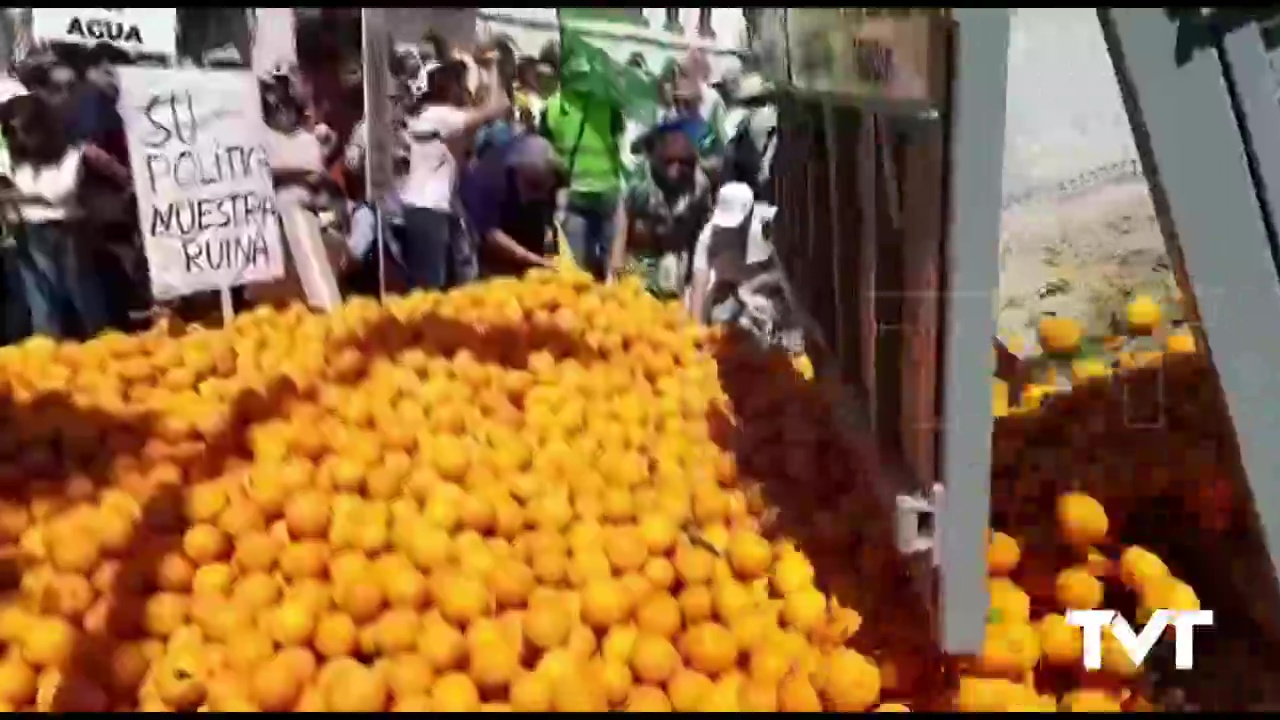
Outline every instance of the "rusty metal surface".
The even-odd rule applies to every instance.
[[[938,41],[947,26],[948,8],[786,8],[765,17],[762,58],[765,72],[805,95],[877,110],[920,112],[940,109],[946,96],[946,44]]]
[[[939,323],[944,311],[941,290],[945,211],[944,126],[940,123],[910,132],[899,131],[893,118],[793,96],[780,103],[781,148],[775,172],[779,212],[774,241],[797,300],[814,322],[839,371],[839,379],[859,401],[863,414],[885,453],[908,466],[911,487],[893,489],[900,493],[929,487],[937,476]]]

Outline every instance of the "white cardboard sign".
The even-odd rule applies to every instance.
[[[131,52],[141,52],[173,56],[176,51],[176,8],[53,8],[35,7],[32,12],[32,29],[35,40],[65,42],[93,45],[106,42]]]
[[[121,90],[119,107],[126,131],[141,230],[148,259],[153,293],[160,300],[198,292],[275,280],[283,276],[285,259],[267,144],[269,130],[263,120],[257,80],[250,72],[125,67],[118,69]]]

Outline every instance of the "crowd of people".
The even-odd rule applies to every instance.
[[[325,95],[293,69],[283,67],[259,79],[278,205],[315,214],[329,263],[343,292],[372,294],[417,288],[446,289],[487,277],[549,266],[566,253],[603,282],[637,274],[653,295],[683,302],[702,321],[727,321],[751,305],[751,289],[770,276],[770,172],[777,135],[771,86],[755,73],[728,74],[713,84],[706,56],[696,51],[652,74],[639,54],[626,63],[652,80],[658,112],[642,120],[578,87],[559,87],[560,51],[553,42],[535,56],[518,56],[507,42],[491,42],[468,54],[430,37],[414,50],[398,52],[392,61],[391,142],[370,143],[370,130],[351,108],[363,108],[363,72],[357,57],[343,64],[336,90]],[[0,82],[0,253],[5,343],[33,334],[85,338],[107,327],[133,328],[155,315],[135,210],[124,129],[115,105],[119,90],[113,68],[132,59],[106,44],[96,47],[59,46],[30,58]],[[297,272],[291,268],[282,282],[236,291],[238,305],[300,299]],[[366,197],[365,176],[372,149],[391,153],[392,186],[378,197]],[[164,312],[201,307],[198,297]]]

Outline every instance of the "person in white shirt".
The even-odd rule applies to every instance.
[[[265,122],[272,132],[268,137],[268,155],[276,186],[278,206],[296,205],[309,206],[312,202],[317,186],[325,174],[324,145],[319,137],[303,125],[304,109],[301,100],[293,89],[289,77],[281,73],[277,73],[261,84]]]
[[[466,66],[458,62],[428,63],[412,86],[415,98],[406,124],[409,143],[409,168],[400,188],[400,199],[404,207],[403,253],[409,280],[415,287],[441,289],[469,280],[475,274],[466,267],[475,263],[463,261],[464,256],[472,256],[457,211],[456,195],[460,166],[466,162],[476,131],[488,123],[506,116],[510,109],[510,99],[504,91],[489,92],[487,105],[478,109],[467,108]]]
[[[702,229],[693,252],[691,280],[687,301],[690,314],[698,322],[727,322],[752,301],[743,291],[749,290],[751,281],[769,271],[773,250],[766,237],[766,227],[773,217],[773,208],[756,203],[753,191],[744,182],[729,182],[720,188],[711,218]]]
[[[0,199],[11,206],[20,220],[18,243],[19,272],[30,315],[33,332],[57,338],[90,337],[106,326],[105,303],[87,249],[75,230],[83,215],[77,198],[84,168],[82,149],[69,144],[55,108],[41,96],[27,95],[11,99],[7,107],[6,138],[11,157],[11,185]]]
[[[267,152],[276,192],[276,203],[284,229],[290,226],[285,218],[296,217],[295,212],[316,216],[316,201],[319,189],[327,179],[325,168],[325,143],[315,131],[305,125],[305,106],[301,90],[287,70],[278,68],[260,82],[264,119],[270,131],[267,137]],[[233,295],[238,297],[242,294],[250,303],[280,303],[307,296],[307,286],[302,277],[314,278],[324,260],[301,234],[295,230],[283,230],[286,257],[285,276],[280,280],[269,283],[260,283],[233,290]]]

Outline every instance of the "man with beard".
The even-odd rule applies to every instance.
[[[638,274],[651,294],[664,299],[680,298],[689,279],[690,256],[699,233],[709,218],[712,207],[711,182],[700,167],[697,149],[683,122],[677,120],[662,124],[653,130],[645,141],[647,160],[636,182],[629,185],[623,200],[622,216],[612,246],[610,266],[611,275]]]

